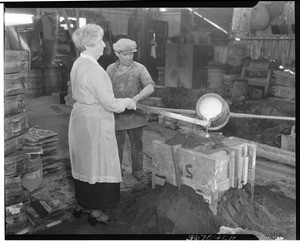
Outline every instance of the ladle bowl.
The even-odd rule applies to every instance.
[[[229,120],[230,114],[229,106],[228,105],[225,101],[220,95],[213,93],[209,93],[200,97],[196,105],[196,112],[200,119],[203,120],[210,120],[211,122],[210,127],[209,125],[208,130],[214,131],[222,128],[226,125]]]

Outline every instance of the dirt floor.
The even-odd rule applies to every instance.
[[[25,235],[52,236],[73,235],[79,234],[83,235],[152,234],[202,234],[217,233],[222,225],[233,228],[242,228],[241,233],[253,233],[260,239],[275,239],[279,237],[289,240],[296,240],[296,212],[295,185],[288,186],[279,184],[279,180],[269,179],[263,174],[257,174],[256,180],[254,201],[251,201],[247,184],[242,190],[230,189],[223,195],[218,204],[218,216],[213,215],[203,197],[195,193],[193,189],[184,185],[180,190],[168,183],[163,186],[158,186],[153,189],[151,185],[152,155],[152,140],[165,141],[175,137],[178,131],[163,127],[155,121],[150,123],[145,129],[143,138],[144,146],[144,168],[148,177],[146,181],[139,183],[131,176],[131,164],[130,160],[128,138],[126,140],[124,156],[124,178],[121,187],[121,202],[117,208],[108,213],[113,218],[118,220],[110,222],[108,226],[103,225],[89,226],[84,215],[81,219],[77,219],[71,214],[75,202],[74,191],[68,152],[68,142],[67,137],[69,113],[71,109],[64,105],[54,104],[51,97],[40,97],[26,100],[30,126],[38,125],[42,128],[52,130],[59,133],[59,150],[61,157],[61,170],[55,174],[45,175],[42,184],[32,195],[34,197],[58,199],[69,208],[59,217],[62,222],[56,226],[48,227],[46,225],[58,219],[43,220],[36,227],[29,225],[29,230]],[[275,146],[274,139],[278,134],[288,133],[291,125],[287,123],[270,121],[256,121],[252,119],[246,122],[241,119],[232,121],[224,128],[223,136],[235,136]],[[246,113],[295,116],[294,104],[283,105],[265,100],[248,103],[236,103],[230,108],[232,112],[241,112]],[[189,106],[174,106],[178,108],[193,108],[192,102],[186,101]],[[170,93],[168,98],[172,97],[176,99],[176,95]],[[272,110],[268,107],[271,102]],[[262,162],[259,158],[257,163]]]

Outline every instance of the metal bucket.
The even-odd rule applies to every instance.
[[[22,185],[31,192],[35,190],[42,184],[43,178],[42,161],[39,155],[33,154],[35,155],[31,155],[27,163],[28,167],[28,171],[26,174],[22,175]]]
[[[196,111],[200,119],[205,120],[206,120],[206,117],[201,109],[204,105],[207,109],[213,109],[217,110],[215,114],[211,118],[211,124],[208,130],[215,131],[213,130],[218,130],[225,126],[226,125],[228,121],[230,116],[230,112],[228,104],[226,103],[222,97],[217,94],[213,93],[209,93],[204,95],[197,101],[196,107]]]

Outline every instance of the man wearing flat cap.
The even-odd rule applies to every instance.
[[[137,62],[133,61],[134,52],[137,52],[137,46],[135,41],[123,38],[113,44],[113,49],[118,59],[118,61],[108,66],[106,71],[110,77],[112,82],[114,94],[116,98],[131,98],[136,102],[144,99],[151,95],[154,91],[154,83],[148,71],[145,66]],[[126,110],[123,112],[115,115],[115,126],[117,143],[121,166],[122,167],[123,152],[125,141],[125,134],[128,134],[131,147],[132,175],[139,181],[143,180],[145,175],[143,169],[143,142],[142,144],[143,127],[147,125],[147,121],[145,116],[141,111]]]

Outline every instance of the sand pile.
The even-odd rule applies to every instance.
[[[118,222],[114,222],[109,225],[107,231],[108,234],[207,234],[215,234],[219,232],[221,226],[225,226],[233,228],[243,228],[243,234],[247,233],[254,234],[260,239],[275,239],[280,236],[286,238],[285,233],[285,229],[295,227],[295,223],[281,220],[279,221],[275,214],[276,210],[270,211],[269,207],[275,208],[272,197],[266,198],[262,196],[271,196],[272,192],[269,187],[257,187],[258,191],[255,195],[254,201],[251,201],[251,195],[247,185],[240,190],[231,188],[223,194],[218,203],[218,211],[217,216],[213,215],[203,197],[199,195],[190,187],[183,185],[179,191],[175,186],[166,183],[164,186],[158,186],[144,194],[136,198],[127,208],[123,209]],[[284,207],[289,209],[290,214],[289,219],[295,212],[295,201],[281,194],[282,198],[277,204],[277,211],[281,212],[285,211]],[[281,210],[278,206],[279,202],[281,202]],[[277,224],[280,222],[284,223],[284,226]],[[263,200],[266,206],[262,205]],[[288,236],[292,239],[295,237]],[[282,202],[285,201],[285,206]]]
[[[234,228],[239,227],[243,229],[251,230],[260,232],[267,236],[274,236],[280,232],[276,224],[276,218],[272,215],[269,212],[265,207],[254,200],[252,202],[250,191],[244,186],[241,190],[231,188],[222,196],[221,200],[218,204],[218,212],[217,216],[222,225],[232,227]]]
[[[217,233],[221,225],[218,222],[213,213],[209,210],[208,203],[205,202],[202,196],[196,194],[192,188],[183,185],[179,191],[175,186],[166,183],[163,187],[158,186],[148,193],[136,199],[136,200],[130,207],[126,209],[120,217],[118,222],[110,224],[107,233],[116,234],[175,234],[198,233]]]

